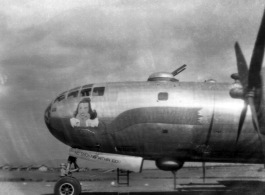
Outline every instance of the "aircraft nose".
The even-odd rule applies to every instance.
[[[47,127],[51,134],[55,137],[62,142],[66,144],[68,143],[62,130],[62,128],[60,128],[60,124],[59,126],[54,119],[51,113],[52,113],[52,111],[53,103],[51,103],[46,109],[44,113],[44,120]]]
[[[46,109],[44,115],[44,119],[47,126],[48,128],[50,124],[50,116],[51,108],[51,104],[49,104],[49,105]]]

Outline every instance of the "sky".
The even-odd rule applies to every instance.
[[[64,91],[85,84],[103,82],[145,81],[151,73],[162,71],[171,72],[183,64],[188,64],[187,69],[176,77],[181,81],[187,81],[202,82],[208,79],[214,79],[218,82],[233,82],[229,75],[237,72],[234,48],[235,41],[239,42],[248,63],[249,62],[265,4],[264,0],[236,0],[232,1],[224,0],[181,0],[177,1],[169,0],[87,0],[56,0],[0,0],[0,126],[0,165],[7,163],[12,164],[30,164],[48,161],[52,164],[53,159],[67,158],[68,147],[56,140],[49,132],[44,123],[43,116],[45,108],[58,95]]]

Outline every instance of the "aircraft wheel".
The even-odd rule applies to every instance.
[[[57,181],[57,183],[55,185],[54,190],[54,194],[57,195],[79,195],[81,192],[81,186],[78,180],[73,177],[64,177]]]

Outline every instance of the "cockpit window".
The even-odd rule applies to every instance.
[[[78,96],[78,92],[80,91],[76,90],[78,91],[73,91],[68,93],[68,98],[74,98]]]
[[[85,88],[87,89],[83,89],[81,90],[81,94],[82,98],[84,96],[90,96],[91,94],[91,92],[92,88]]]
[[[161,101],[167,101],[168,99],[168,93],[166,92],[160,92],[158,95],[158,100]]]
[[[66,95],[65,97],[65,94],[63,94],[56,98],[55,102],[54,100],[54,103],[59,102],[65,99]]]
[[[104,95],[105,87],[95,87],[93,90],[92,96],[103,96]]]
[[[67,98],[74,98],[78,96],[79,88],[81,87],[77,87],[75,88],[70,90],[68,94]]]

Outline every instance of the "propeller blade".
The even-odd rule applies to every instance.
[[[238,127],[237,136],[236,142],[235,146],[237,146],[237,145],[241,132],[245,119],[247,111],[247,104],[248,103],[244,102],[244,107],[241,113]]]
[[[252,116],[254,127],[259,136],[260,139],[261,135],[258,121],[256,111],[253,97],[248,97],[248,103],[250,106],[252,114]]]
[[[248,85],[249,89],[253,89],[253,87],[258,88],[261,86],[261,80],[260,73],[262,65],[264,53],[265,37],[265,9],[263,15],[263,16],[259,30],[255,44],[251,60],[250,64],[248,82],[249,82]]]
[[[265,146],[263,142],[262,136],[260,130],[258,121],[256,111],[253,97],[248,97],[248,103],[250,106],[252,114],[252,118],[254,126],[254,128],[256,131],[258,135],[259,139],[261,143],[263,156],[263,162],[265,159],[265,150],[264,146]]]
[[[240,81],[244,89],[246,89],[248,84],[248,69],[246,61],[239,45],[237,41],[235,44],[235,51],[236,55],[237,63],[238,72]]]
[[[261,134],[259,122],[257,116],[257,112],[256,107],[258,110],[260,106],[261,94],[263,93],[256,93],[262,90],[262,79],[260,74],[262,66],[264,56],[265,38],[265,9],[264,11],[262,19],[256,40],[254,47],[250,64],[249,71],[247,69],[247,65],[242,52],[238,43],[235,43],[235,48],[239,77],[240,81],[244,88],[245,98],[245,106],[241,113],[240,118],[237,135],[236,144],[237,144],[240,136],[246,115],[247,109],[247,105],[249,105],[252,113],[252,117],[254,128],[258,135],[261,144],[262,150],[262,159],[264,163],[265,157],[265,144],[263,141],[263,135]]]

